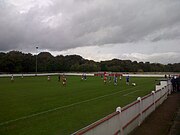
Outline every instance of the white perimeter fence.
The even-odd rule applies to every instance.
[[[149,94],[141,98],[139,97],[138,96],[137,100],[130,104],[122,108],[121,107],[117,107],[115,112],[92,124],[72,134],[73,135],[126,135],[128,134],[141,124],[145,118],[155,110],[159,105],[163,103],[163,101],[167,99],[168,94],[171,94],[172,87],[170,82],[169,80],[167,81],[162,81],[161,80],[160,85],[156,86],[156,90]]]
[[[24,77],[28,76],[26,77],[30,76],[28,77],[33,76],[37,76],[35,75],[40,76],[47,76],[50,75],[48,76],[57,75],[64,75],[62,74],[76,76],[80,76],[83,74],[81,73],[44,73],[32,74],[34,73],[30,74],[23,74],[25,73],[21,74],[13,74],[14,77],[21,77],[23,75]],[[125,76],[129,75],[131,77],[164,77],[164,74],[123,74],[123,76]],[[13,75],[11,74],[0,74],[0,77],[10,77]],[[94,76],[95,73],[86,73],[87,76]]]

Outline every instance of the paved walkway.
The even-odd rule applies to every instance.
[[[179,108],[176,116],[174,122],[173,126],[172,126],[170,131],[169,134],[170,135],[180,135],[180,108]]]
[[[141,126],[136,129],[131,135],[180,135],[180,91],[179,93],[175,93],[171,95],[169,95],[167,100],[161,105],[143,122]]]

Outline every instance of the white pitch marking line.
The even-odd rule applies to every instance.
[[[92,101],[106,97],[114,95],[118,93],[122,93],[123,92],[134,88],[135,87],[124,90],[120,91],[105,95],[94,98],[87,100],[83,100],[85,101],[78,102],[64,106],[57,107],[52,109],[46,110],[48,111],[44,111],[37,113],[36,113],[29,115],[21,117],[16,119],[10,120],[0,123],[0,127],[1,126],[14,122],[21,120],[22,120],[34,117],[40,115],[44,114],[58,110],[65,108],[75,106],[73,105],[77,105],[91,101]],[[131,91],[130,93],[132,93]],[[125,95],[127,95],[126,93]]]
[[[135,93],[139,91],[140,91],[142,90],[137,90],[123,95],[123,96],[127,96],[133,93]]]

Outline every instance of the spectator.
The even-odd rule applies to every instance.
[[[173,89],[173,92],[176,92],[176,77],[174,75],[171,80],[172,85]]]
[[[177,91],[179,92],[180,90],[180,75],[179,75],[176,80]]]

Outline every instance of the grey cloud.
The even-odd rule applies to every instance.
[[[120,45],[122,46],[120,48],[119,45],[113,45],[113,47],[110,47],[110,45],[100,46],[99,46],[79,47],[74,49],[69,49],[65,51],[61,51],[60,53],[64,55],[66,55],[77,54],[82,56],[87,59],[92,59],[96,61],[109,60],[115,58],[127,60],[138,61],[158,63],[168,64],[169,63],[179,63],[180,61],[180,50],[174,45],[173,44],[173,42],[169,42],[169,44],[172,44],[172,46],[165,45],[157,47],[155,45],[151,45],[151,50],[145,50],[142,44],[136,45],[136,47],[135,48],[133,44]],[[55,55],[59,54],[59,52],[53,52],[53,55]],[[167,50],[164,50],[164,48],[167,48]],[[157,49],[152,49],[155,47]],[[132,49],[129,51],[130,47]],[[141,49],[143,50],[145,51],[141,51]]]
[[[150,55],[138,53],[124,54],[120,57],[124,59],[129,59],[138,61],[149,62],[149,61],[153,63],[161,63],[165,64],[172,63],[178,63],[180,62],[179,57],[180,59],[180,54],[178,53],[169,52],[167,53],[158,53],[150,54]]]
[[[127,43],[131,42],[134,43],[144,40],[155,42],[162,40],[175,40],[180,38],[180,0],[165,0],[161,1],[157,0],[133,0],[135,1],[127,0],[120,1],[112,0],[111,1],[105,0],[66,0],[68,1],[60,0],[52,0],[48,6],[42,7],[38,6],[34,1],[33,5],[26,13],[20,13],[17,7],[7,2],[1,3],[0,16],[1,17],[0,24],[0,50],[4,51],[12,49],[34,49],[34,44],[36,44],[42,49],[48,49],[53,51],[58,50],[64,50],[83,46]]]

